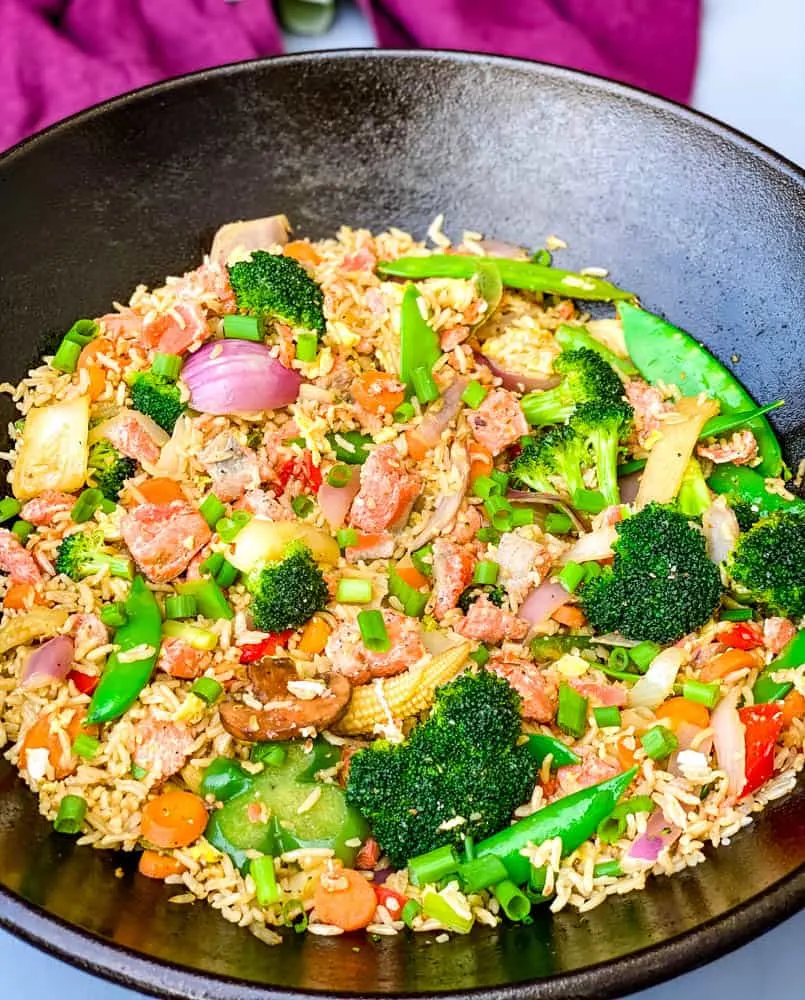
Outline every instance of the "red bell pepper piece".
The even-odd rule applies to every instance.
[[[299,482],[303,493],[315,494],[322,484],[322,478],[321,471],[314,465],[311,451],[304,451],[301,456],[295,456],[282,464],[277,473],[276,491],[278,495],[284,493],[291,480]]]
[[[774,758],[776,743],[783,727],[783,709],[779,703],[766,703],[741,708],[738,713],[745,730],[745,768],[746,780],[741,793],[742,797],[751,794],[772,777],[774,770]]]
[[[718,639],[726,646],[742,650],[750,650],[763,647],[763,639],[758,629],[746,623],[738,623],[724,632],[719,633]]]
[[[384,885],[373,885],[377,899],[379,905],[383,905],[388,911],[393,920],[399,919],[403,908],[407,902],[407,897],[396,891]]]
[[[289,639],[294,634],[294,630],[287,630],[271,634],[259,642],[240,647],[241,652],[240,663],[247,664],[255,662],[266,656],[271,656],[276,653],[277,649],[286,646]]]
[[[83,694],[92,694],[99,682],[100,677],[91,675],[79,670],[72,670],[67,674],[67,679],[73,682],[77,690]]]

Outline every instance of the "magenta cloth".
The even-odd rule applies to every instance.
[[[159,80],[204,68],[282,52],[282,36],[267,0],[0,0],[0,149],[86,106]],[[382,47],[461,49],[529,58],[590,71],[682,101],[690,96],[696,61],[700,0],[411,0],[360,0]]]

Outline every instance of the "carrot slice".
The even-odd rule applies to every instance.
[[[556,621],[569,628],[579,628],[584,626],[587,620],[583,612],[577,607],[570,605],[566,605],[556,610],[551,617]]]
[[[174,789],[164,792],[148,802],[143,810],[141,824],[142,838],[158,848],[167,849],[189,846],[202,835],[206,826],[208,817],[204,801],[199,796],[187,791]]]
[[[304,240],[295,240],[286,244],[283,250],[283,254],[294,259],[299,263],[303,265],[312,267],[318,265],[321,259],[317,251],[311,244]]]
[[[372,922],[377,906],[377,899],[371,884],[357,871],[350,869],[345,869],[334,876],[327,876],[328,881],[340,882],[346,880],[345,888],[330,888],[329,884],[319,884],[314,895],[314,902],[316,913],[320,921],[338,927],[346,931],[354,931],[365,927]]]
[[[331,632],[331,627],[324,619],[315,616],[306,624],[297,646],[298,650],[308,655],[314,655],[323,651]]]
[[[148,878],[163,880],[169,876],[179,874],[185,870],[185,866],[176,858],[151,850],[144,850],[140,857],[138,865],[138,872]]]
[[[490,474],[494,467],[493,459],[490,451],[476,442],[471,444],[469,448],[470,468],[470,479],[472,483],[481,476]]]
[[[616,752],[620,766],[625,771],[630,769],[636,764],[635,755],[635,751],[631,749],[622,741],[618,741],[616,745]]]
[[[94,338],[83,347],[77,363],[77,371],[87,371],[89,379],[89,398],[94,401],[102,394],[106,384],[107,376],[107,370],[95,362],[96,354],[111,354],[113,350],[112,342],[105,338]]]
[[[710,721],[710,713],[705,706],[688,700],[683,697],[672,697],[657,708],[655,714],[658,719],[664,719],[674,728],[682,722],[688,723],[702,729],[707,728]]]
[[[430,585],[428,580],[413,564],[398,563],[394,569],[397,576],[410,586],[418,590],[423,589]]]
[[[22,610],[28,607],[32,594],[34,603],[41,603],[41,600],[36,592],[34,585],[27,583],[10,584],[3,599],[3,608],[17,610]]]
[[[700,681],[707,682],[715,680],[741,669],[759,666],[758,654],[754,651],[750,651],[733,648],[715,657],[703,666],[700,673]]]
[[[41,714],[24,738],[20,754],[20,764],[27,767],[27,754],[29,750],[43,749],[47,750],[49,760],[54,770],[55,777],[59,780],[65,777],[75,769],[76,761],[72,753],[65,754],[62,743],[57,733],[52,728],[54,713]],[[67,735],[70,746],[82,729],[82,715],[76,711],[72,715],[68,723],[63,728]]]
[[[792,689],[784,699],[782,704],[783,714],[783,723],[785,727],[790,726],[795,719],[800,719],[805,717],[805,698],[796,689]]]
[[[177,500],[186,500],[185,496],[179,484],[173,479],[166,477],[156,477],[145,481],[136,487],[138,493],[143,497],[146,502],[153,504],[168,504]]]
[[[351,392],[355,401],[367,412],[378,413],[381,409],[389,414],[405,400],[405,391],[399,387],[399,380],[384,372],[369,369],[351,383]]]

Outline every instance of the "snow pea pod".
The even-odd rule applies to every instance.
[[[378,264],[377,271],[381,276],[405,278],[415,280],[427,278],[448,278],[471,279],[477,273],[479,261],[495,264],[504,286],[547,294],[553,294],[581,300],[602,301],[635,300],[635,295],[599,278],[562,270],[528,261],[521,261],[492,256],[481,258],[475,255],[451,254],[432,254],[426,255],[405,256]]]
[[[423,368],[430,372],[442,354],[439,337],[423,316],[424,299],[413,284],[408,284],[404,290],[400,318],[400,378],[409,388],[413,388],[413,374],[419,368]]]
[[[685,396],[695,396],[702,393],[719,402],[722,414],[734,414],[754,408],[755,403],[743,385],[705,348],[687,333],[657,316],[626,302],[618,302],[617,308],[622,324],[626,348],[630,357],[643,377],[652,384],[659,382],[678,386]],[[778,441],[766,417],[758,414],[746,425],[755,435],[761,460],[756,469],[764,476],[778,476],[782,469],[782,452]]]
[[[767,490],[764,476],[753,468],[726,463],[714,467],[707,483],[715,493],[726,495],[731,501],[739,500],[749,504],[760,515],[769,514],[779,510],[805,510],[805,502],[798,498],[789,499]]]
[[[798,632],[788,643],[777,658],[766,666],[757,679],[753,688],[754,703],[759,704],[783,700],[793,687],[792,682],[778,682],[773,679],[772,674],[779,670],[798,668],[805,665],[805,629]]]

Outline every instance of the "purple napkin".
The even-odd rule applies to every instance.
[[[281,52],[282,36],[267,0],[0,0],[0,149],[84,107],[157,80],[222,64]],[[682,101],[689,97],[695,69],[700,0],[492,0],[360,0],[361,7],[370,16],[381,47],[462,49],[524,57],[587,70]]]

